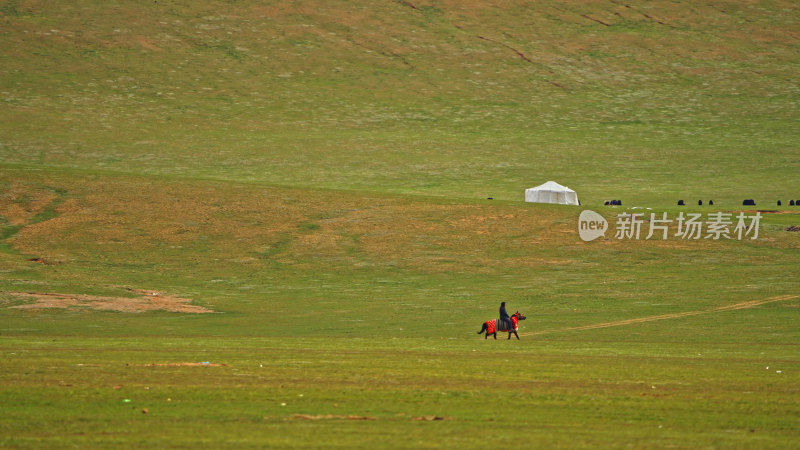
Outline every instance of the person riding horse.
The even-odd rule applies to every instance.
[[[519,321],[526,320],[526,316],[518,311],[516,313],[510,316],[510,324],[506,324],[499,318],[483,322],[481,329],[478,334],[485,334],[485,339],[487,339],[490,335],[497,339],[497,332],[508,332],[508,338],[510,341],[512,333],[519,339],[519,335],[517,332]],[[504,309],[504,304],[500,307]]]

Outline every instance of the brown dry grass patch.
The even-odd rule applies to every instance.
[[[23,225],[31,221],[33,217],[45,211],[45,209],[56,201],[58,197],[54,192],[37,186],[33,186],[23,182],[15,180],[5,186],[1,185],[2,191],[0,194],[0,217],[4,218],[7,223],[13,226]]]
[[[257,266],[270,263],[303,264],[323,261],[350,266],[392,266],[436,272],[498,270],[504,267],[535,266],[565,263],[560,256],[541,254],[541,244],[567,243],[577,241],[575,227],[563,221],[563,210],[492,204],[436,204],[387,196],[375,197],[322,191],[244,187],[225,184],[173,183],[120,177],[113,180],[92,180],[67,189],[69,196],[55,207],[55,218],[25,226],[8,241],[29,260],[45,264],[69,264],[81,260],[95,261],[101,254],[103,264],[152,264],[158,267],[175,264],[201,264],[205,261],[221,261],[228,264]],[[185,254],[202,259],[186,261]]]
[[[25,292],[7,292],[13,296],[23,298],[33,302],[12,307],[19,309],[41,309],[54,308],[63,309],[76,307],[107,311],[112,311],[130,313],[136,313],[161,310],[170,312],[200,314],[214,312],[213,310],[200,306],[191,304],[192,300],[172,295],[165,295],[152,291],[132,290],[132,292],[138,293],[140,297],[110,297],[79,294],[41,293]]]

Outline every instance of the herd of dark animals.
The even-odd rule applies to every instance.
[[[621,206],[623,201],[619,200],[609,200],[604,202],[604,206]],[[743,206],[756,206],[755,200],[751,199],[745,199],[743,202]],[[800,200],[789,200],[789,206],[800,206]],[[685,201],[681,199],[677,203],[678,206],[685,206]],[[709,199],[708,204],[710,206],[714,206],[714,201]],[[698,206],[703,206],[703,200],[698,200]],[[782,206],[782,200],[777,200],[777,206]],[[487,200],[493,200],[493,197],[488,197]]]
[[[610,200],[604,202],[604,206],[615,206],[622,205],[621,200]],[[751,199],[745,199],[742,204],[744,206],[756,206],[755,200]],[[789,206],[800,206],[800,200],[789,200]],[[681,199],[677,203],[678,206],[684,206],[686,205],[685,201]],[[715,205],[713,200],[709,200],[707,204],[711,206]],[[703,206],[703,200],[698,200],[698,206]],[[777,206],[782,206],[782,200],[777,200]]]
[[[742,204],[744,206],[756,206],[756,203],[754,199],[745,199]],[[620,205],[622,204],[620,200],[613,200],[609,201],[605,201],[604,205],[608,206],[613,205]],[[787,206],[800,206],[800,200],[790,200]],[[800,231],[800,227],[796,226],[793,226],[786,228],[786,231]],[[677,206],[684,206],[686,205],[685,201],[682,199],[677,202]],[[709,199],[708,204],[710,206],[714,206],[714,201]],[[698,200],[698,206],[703,206],[703,200]],[[777,206],[782,206],[782,201],[778,199]]]

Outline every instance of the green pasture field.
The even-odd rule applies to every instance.
[[[124,447],[239,448],[796,448],[800,439],[800,281],[799,207],[787,204],[800,198],[798,6],[789,1],[653,2],[396,1],[194,2],[0,0],[0,446],[7,448]],[[675,219],[682,213],[753,215],[760,211],[758,238],[680,239],[673,222],[668,239],[646,238],[651,213]],[[523,203],[523,190],[551,179],[578,190],[582,208]],[[483,322],[496,318],[500,301],[527,315],[516,338],[477,336]],[[584,243],[578,235],[578,216],[583,209],[595,210],[611,223],[604,238]],[[615,237],[615,219],[622,212],[644,215],[640,239]],[[623,199],[623,206],[603,206],[610,199]]]

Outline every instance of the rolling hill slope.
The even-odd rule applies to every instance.
[[[30,167],[88,167],[101,171],[210,178],[284,185],[474,198],[521,199],[522,189],[553,178],[571,186],[591,204],[613,197],[648,204],[673,204],[678,197],[713,197],[731,204],[749,196],[771,201],[788,196],[798,168],[797,128],[798,16],[794,2],[689,4],[666,1],[635,5],[611,1],[574,2],[346,1],[160,3],[83,1],[63,6],[34,1],[9,1],[2,8],[0,163]]]

